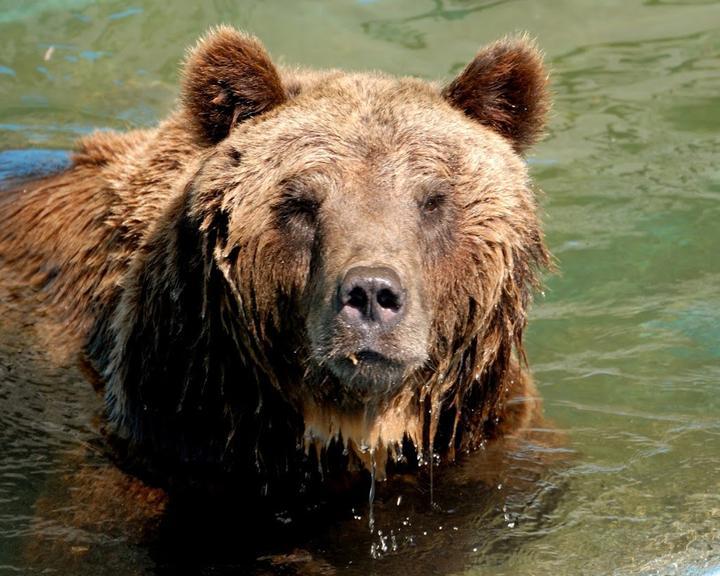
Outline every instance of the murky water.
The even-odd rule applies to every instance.
[[[528,338],[531,362],[550,417],[565,434],[570,461],[548,470],[533,464],[542,449],[529,443],[506,455],[502,466],[490,455],[478,454],[453,471],[435,470],[432,508],[427,479],[413,487],[380,486],[374,503],[375,533],[369,534],[366,507],[305,537],[297,550],[275,551],[247,566],[232,554],[251,518],[238,518],[236,526],[223,527],[223,544],[200,555],[190,535],[179,548],[171,540],[159,546],[118,533],[102,524],[77,526],[77,508],[60,506],[63,478],[77,471],[77,453],[94,451],[98,400],[77,370],[60,366],[42,323],[30,323],[26,300],[6,289],[0,297],[0,574],[55,570],[57,574],[198,573],[329,573],[330,569],[359,574],[683,574],[708,576],[720,572],[720,85],[720,1],[688,1],[414,1],[406,0],[215,2],[91,2],[83,0],[0,1],[0,149],[68,149],[76,137],[98,127],[122,129],[152,124],[168,111],[176,94],[176,70],[184,48],[211,23],[228,22],[256,32],[281,61],[321,67],[372,68],[427,77],[448,76],[460,69],[480,44],[520,28],[537,35],[552,67],[556,97],[549,135],[529,160],[543,190],[547,239],[561,266],[534,308]],[[101,457],[82,457],[89,472],[107,465]],[[0,172],[14,170],[3,156]],[[46,155],[47,163],[63,162],[57,155]],[[482,489],[477,476],[492,478]]]

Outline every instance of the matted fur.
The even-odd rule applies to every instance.
[[[447,461],[489,439],[518,430],[537,414],[534,386],[524,370],[523,336],[532,289],[549,260],[538,221],[536,200],[520,152],[538,138],[548,106],[547,80],[537,48],[523,36],[490,45],[445,89],[413,78],[395,78],[380,74],[276,70],[258,40],[223,26],[210,32],[188,56],[179,108],[155,129],[124,134],[97,133],[81,141],[71,169],[4,194],[0,204],[0,263],[31,280],[72,330],[86,339],[85,352],[104,383],[108,432],[131,467],[154,478],[200,483],[219,477],[238,477],[263,490],[302,479],[321,462],[326,471],[362,467],[374,453],[382,469],[386,455],[398,458],[403,450],[438,454]],[[358,369],[357,381],[343,379],[331,365],[350,345],[350,335],[331,318],[333,286],[351,264],[389,262],[402,278],[408,294],[408,314],[382,344],[387,355],[407,367],[400,381],[376,385]]]

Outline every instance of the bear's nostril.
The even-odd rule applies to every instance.
[[[359,286],[356,286],[349,292],[346,304],[347,305],[360,310],[364,310],[367,306],[368,302],[368,296],[366,290]]]
[[[376,297],[377,302],[382,308],[397,312],[401,306],[399,294],[387,288],[379,290]]]

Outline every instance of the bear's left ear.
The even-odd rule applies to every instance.
[[[186,60],[183,74],[182,101],[198,130],[200,137],[210,144],[216,143],[226,137],[235,123],[268,111],[286,100],[286,94],[279,75],[264,47],[255,37],[240,32],[228,26],[221,26],[211,30],[189,53]]]
[[[548,87],[548,77],[543,65],[542,55],[533,41],[524,35],[498,41],[482,49],[460,75],[444,88],[442,94],[444,98],[471,118],[492,129],[509,140],[517,151],[521,153],[538,140],[542,133],[545,123],[545,118],[550,106]]]

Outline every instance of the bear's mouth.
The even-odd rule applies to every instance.
[[[352,365],[356,367],[362,364],[372,365],[373,364],[397,364],[398,362],[377,351],[369,349],[363,349],[355,353],[348,354],[347,359]]]
[[[406,362],[399,359],[393,358],[377,350],[367,348],[363,348],[357,351],[340,354],[331,359],[330,364],[333,371],[342,373],[336,375],[367,376],[374,376],[378,379],[382,380],[386,380],[388,375],[402,375],[406,368]],[[384,377],[380,377],[384,373],[388,374]]]
[[[408,372],[414,367],[415,363],[392,357],[376,349],[364,347],[356,351],[335,354],[329,360],[327,364],[331,371],[339,381],[340,385],[347,390],[352,390],[353,394],[359,399],[367,400],[369,395],[392,393],[401,386]]]

